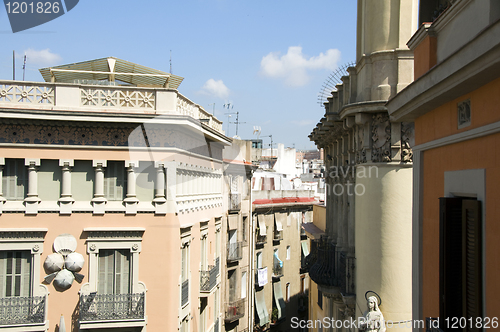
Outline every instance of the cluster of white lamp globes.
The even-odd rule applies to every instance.
[[[74,236],[67,234],[62,234],[55,239],[53,246],[55,253],[48,255],[44,263],[45,271],[49,274],[44,278],[47,283],[53,282],[55,286],[63,290],[70,288],[74,280],[77,280],[80,284],[85,276],[79,273],[84,264],[84,256],[75,252],[77,245],[77,241]]]

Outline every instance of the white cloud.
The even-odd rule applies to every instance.
[[[61,64],[62,57],[56,53],[52,53],[48,48],[43,50],[36,50],[29,48],[22,53],[23,57],[25,53],[27,57],[27,63],[33,65],[44,66],[48,66]]]
[[[204,94],[217,97],[221,99],[227,98],[229,95],[230,91],[226,85],[224,84],[222,80],[220,80],[208,79],[201,89],[200,92]]]
[[[321,53],[317,56],[307,58],[302,52],[302,47],[298,46],[290,46],[286,54],[281,56],[279,52],[272,52],[262,58],[261,63],[261,68],[260,73],[264,76],[274,78],[280,78],[284,79],[286,84],[292,86],[304,86],[309,80],[308,71],[322,69],[335,70],[338,66],[338,62],[340,59],[340,51],[336,49],[330,49],[325,52],[327,53]]]
[[[313,124],[313,121],[308,119],[304,119],[302,120],[293,120],[290,122],[294,125],[299,126],[308,126]]]

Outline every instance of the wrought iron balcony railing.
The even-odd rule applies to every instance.
[[[279,262],[275,262],[273,265],[273,277],[278,278],[282,277],[283,275],[283,267]]]
[[[338,284],[341,293],[345,295],[348,294],[355,294],[355,258],[347,256],[346,252],[338,252],[337,259],[337,274]]]
[[[329,287],[338,286],[338,279],[336,273],[336,247],[334,243],[326,236],[322,236],[318,243],[317,252],[317,259],[315,263],[310,267],[309,272],[309,276],[316,284]]]
[[[189,297],[189,279],[183,281],[181,287],[181,306],[183,306],[188,303]]]
[[[318,245],[319,241],[317,240],[311,240],[311,249],[309,255],[305,257],[303,265],[301,261],[301,268],[303,271],[300,272],[308,272],[311,267],[316,263],[318,251]]]
[[[237,261],[242,259],[242,242],[238,242],[236,243],[228,243],[227,252],[227,260],[228,262],[232,262]]]
[[[237,193],[231,193],[229,196],[229,211],[239,211],[241,208],[241,194]]]
[[[0,326],[9,325],[19,325],[42,324],[45,322],[46,314],[46,296],[38,296],[34,297],[12,297],[0,298]]]
[[[145,320],[145,293],[125,294],[104,294],[90,293],[89,295],[80,295],[79,312],[79,322],[100,321],[138,320]]]
[[[200,271],[200,291],[203,292],[210,292],[216,286],[217,282],[217,277],[219,273],[218,259],[217,258],[216,265],[210,266],[209,267],[208,271]]]
[[[240,300],[232,302],[230,302],[226,304],[225,315],[225,321],[226,323],[233,322],[239,319],[244,316],[245,312],[245,299],[240,299]]]
[[[219,318],[217,318],[214,324],[214,328],[213,331],[215,332],[219,332]]]

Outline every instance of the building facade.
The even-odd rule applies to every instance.
[[[318,203],[312,191],[286,190],[276,190],[272,187],[268,190],[253,190],[253,217],[255,244],[253,290],[255,294],[254,306],[255,318],[253,331],[287,331],[291,329],[292,318],[307,319],[308,289],[308,276],[304,266],[305,258],[309,253],[309,243],[302,228],[303,223],[312,221],[312,211],[313,205]]]
[[[105,58],[85,62],[41,69],[45,82],[0,81],[0,174],[2,179],[0,193],[0,329],[11,331],[58,331],[65,325],[66,330],[169,331],[221,331],[223,297],[220,292],[222,251],[225,245],[222,239],[223,199],[223,170],[222,149],[231,143],[221,130],[221,122],[178,92],[180,77],[115,58]]]
[[[499,274],[497,205],[498,163],[497,150],[499,135],[499,111],[500,66],[499,59],[500,5],[499,1],[479,0],[455,1],[444,3],[437,17],[431,2],[421,0],[420,5],[421,26],[408,42],[415,55],[415,81],[386,104],[393,121],[414,121],[415,125],[413,210],[413,317],[427,323],[426,327],[432,331],[448,331],[461,318],[461,327],[468,331],[481,331],[491,326],[500,313],[500,290],[496,281]]]
[[[325,159],[326,199],[326,234],[312,249],[317,250],[316,259],[309,268],[309,276],[323,296],[323,314],[330,319],[343,321],[361,317],[367,309],[367,297],[376,296],[385,319],[399,324],[412,319],[411,266],[411,214],[413,126],[411,122],[391,121],[385,103],[413,81],[413,53],[405,44],[417,27],[417,0],[384,0],[378,1],[358,0],[356,65],[347,69],[349,75],[343,76],[325,105],[325,114],[309,137],[319,148],[323,148]],[[327,331],[339,330],[334,327]],[[318,327],[314,331],[322,330]]]

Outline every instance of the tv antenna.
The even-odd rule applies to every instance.
[[[172,74],[172,50],[170,50],[170,74]]]
[[[322,107],[324,107],[324,103],[328,101],[328,99],[333,91],[337,91],[336,85],[342,83],[341,77],[350,75],[347,70],[350,67],[354,67],[356,63],[350,62],[338,68],[330,74],[323,84],[320,91],[318,95],[318,103]]]
[[[26,64],[27,57],[25,53],[24,57],[23,68],[23,81],[25,80],[25,76]]]
[[[230,102],[223,104],[223,108],[229,110],[233,109],[234,105]],[[224,114],[228,116],[227,125],[227,133],[229,133],[229,120],[232,114],[236,114],[235,113],[229,112]]]
[[[261,127],[259,126],[254,126],[253,129],[253,135],[257,135],[257,138],[258,140],[261,133]]]
[[[247,122],[240,122],[239,119],[239,112],[236,112],[236,121],[231,123],[236,124],[236,136],[238,136],[238,128],[239,124],[244,124]]]
[[[215,103],[210,103],[212,104],[208,104],[208,106],[213,106],[213,115],[215,115]]]

